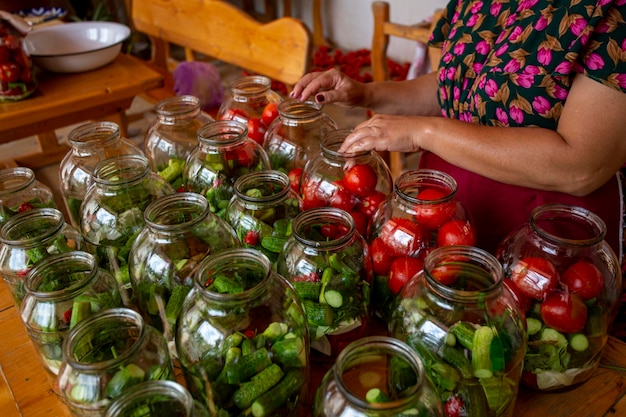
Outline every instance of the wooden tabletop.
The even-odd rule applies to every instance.
[[[46,416],[63,417],[71,415],[68,409],[51,390],[51,382],[38,359],[33,345],[27,335],[7,286],[1,281],[0,286],[0,362],[0,409],[5,417],[35,417]],[[626,368],[626,344],[611,336],[605,349],[602,365],[591,379],[576,388],[556,393],[540,393],[521,389],[516,403],[514,417],[575,417],[626,416],[626,370],[619,370],[611,367]],[[316,380],[320,375],[319,368],[312,373]]]

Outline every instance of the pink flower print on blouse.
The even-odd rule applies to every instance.
[[[477,14],[474,14],[468,18],[466,22],[466,26],[471,27],[473,27],[478,23],[479,19],[481,16]]]
[[[521,73],[519,75],[518,73],[514,83],[519,86],[527,89],[532,87],[534,82],[534,78],[535,76],[531,74]]]
[[[526,10],[529,10],[538,3],[538,0],[521,0],[517,9],[518,12]]]
[[[552,95],[556,98],[563,101],[567,98],[569,91],[562,87],[558,85],[555,85],[554,88]]]
[[[563,61],[558,65],[557,66],[555,70],[555,73],[564,74],[568,74],[571,72],[573,65],[571,62],[567,61]]]
[[[504,71],[507,72],[516,72],[520,70],[521,66],[520,62],[514,59],[507,62],[504,67]]]
[[[491,79],[487,81],[487,82],[484,89],[489,98],[494,99],[496,96],[498,92],[498,86],[495,80]]]
[[[540,47],[538,50],[537,55],[537,59],[542,65],[547,66],[549,65],[552,59],[552,52],[549,48],[545,47]]]
[[[545,16],[541,16],[537,21],[534,26],[534,29],[537,31],[543,31],[548,25],[548,20]]]
[[[496,116],[498,121],[503,124],[507,126],[509,125],[509,121],[508,116],[505,111],[501,108],[497,108],[496,111]]]
[[[621,88],[626,88],[626,74],[617,74],[616,77],[618,84]]]
[[[515,121],[518,125],[521,125],[524,120],[524,114],[522,110],[518,107],[514,105],[511,105],[509,109],[509,114],[511,119]]]
[[[516,43],[520,40],[520,36],[523,32],[523,30],[521,26],[516,26],[511,32],[508,39],[512,43]]]
[[[489,53],[491,49],[491,45],[485,40],[482,40],[477,43],[475,47],[475,51],[480,54],[485,55]]]
[[[532,108],[539,114],[545,116],[551,109],[550,103],[545,97],[537,96],[533,99],[532,106]]]
[[[500,13],[502,6],[503,5],[499,2],[492,2],[491,6],[490,7],[490,14],[493,16],[498,16]]]
[[[461,91],[459,87],[455,86],[454,88],[453,86],[453,100],[458,101],[459,101],[461,95]]]
[[[501,46],[495,51],[495,55],[497,56],[500,56],[507,52],[509,45],[505,44]]]
[[[459,43],[455,45],[453,50],[454,52],[454,54],[459,55],[463,54],[463,53],[465,49],[465,44],[463,43]]]
[[[603,68],[605,64],[604,60],[601,55],[594,53],[589,54],[589,55],[585,61],[586,66],[590,69],[593,70],[601,69]]]
[[[587,21],[583,17],[579,16],[575,18],[574,19],[570,27],[570,29],[573,34],[577,36],[581,35],[585,29],[587,25]]]
[[[470,11],[472,14],[476,14],[480,12],[483,6],[483,2],[481,1],[477,1],[479,2],[474,3],[471,8]]]

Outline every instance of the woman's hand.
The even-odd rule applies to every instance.
[[[339,152],[346,153],[352,153],[371,150],[382,151],[415,152],[421,150],[419,143],[419,137],[421,130],[421,122],[425,119],[421,117],[415,117],[397,116],[381,114],[376,114],[371,118],[361,123],[355,127],[352,133],[348,135],[339,149]]]
[[[332,69],[324,72],[314,72],[304,75],[295,85],[289,97],[303,101],[312,96],[319,103],[333,103],[347,107],[358,106],[365,106],[363,102],[364,96],[365,84],[356,81],[336,69]]]

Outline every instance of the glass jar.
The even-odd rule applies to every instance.
[[[117,156],[130,154],[143,155],[142,151],[131,141],[121,136],[120,129],[116,123],[105,121],[87,123],[79,126],[69,132],[67,139],[70,149],[61,162],[59,168],[59,180],[60,190],[66,207],[70,222],[75,227],[80,229],[80,207],[88,188],[92,181],[92,176],[96,165],[103,160]]]
[[[309,348],[308,331],[301,302],[293,289],[284,278],[272,271],[271,263],[265,255],[253,249],[238,248],[223,251],[204,259],[195,274],[194,288],[185,301],[177,325],[176,343],[187,387],[194,397],[209,407],[215,407],[216,415],[237,415],[250,408],[255,415],[300,416],[302,402],[306,395],[309,375]]]
[[[193,398],[186,388],[174,381],[166,380],[154,380],[139,383],[127,389],[109,405],[103,417],[209,417],[208,410]]]
[[[553,390],[577,385],[594,375],[600,361],[603,348],[607,342],[609,329],[616,315],[622,287],[621,269],[616,256],[604,239],[606,227],[603,221],[595,214],[581,207],[559,204],[546,204],[537,207],[530,214],[529,222],[512,231],[499,245],[496,255],[503,266],[506,282],[516,294],[526,314],[529,338],[522,381],[526,386],[541,390]]]
[[[149,204],[159,198],[175,192],[166,180],[151,171],[148,160],[145,156],[129,154],[106,159],[95,165],[93,176],[93,181],[85,194],[80,213],[81,232],[90,251],[97,254],[101,266],[111,272],[116,277],[125,306],[132,305],[130,274],[128,263],[129,252],[133,242],[144,226],[144,211]]]
[[[365,151],[349,154],[341,154],[338,150],[351,129],[339,129],[327,133],[322,140],[321,147],[322,151],[314,158],[308,161],[303,169],[300,185],[300,191],[303,201],[303,211],[318,207],[335,207],[351,213],[355,220],[358,232],[365,236],[367,232],[367,225],[373,214],[376,207],[392,190],[393,182],[389,168],[376,151]]]
[[[321,361],[334,360],[339,352],[351,342],[366,335],[369,321],[370,287],[372,274],[370,257],[367,242],[356,230],[352,217],[345,211],[331,207],[308,210],[297,215],[293,222],[292,234],[283,247],[276,265],[277,272],[290,281],[303,301],[307,317],[312,342],[311,346],[317,354],[313,359]]]
[[[144,145],[145,153],[150,162],[152,171],[156,172],[168,181],[176,191],[183,186],[182,173],[188,156],[198,144],[197,135],[198,129],[205,124],[213,121],[212,117],[202,111],[199,98],[191,95],[169,97],[160,101],[155,105],[156,121],[148,127],[144,139]]]
[[[264,148],[268,154],[273,169],[288,172],[295,168],[303,168],[306,162],[319,154],[321,150],[320,143],[325,134],[330,131],[337,130],[337,124],[333,119],[322,111],[322,106],[314,101],[301,101],[293,99],[288,99],[278,105],[279,117],[275,119],[269,127],[265,136]]]
[[[77,325],[69,334],[63,345],[63,359],[58,377],[58,386],[69,409],[75,416],[88,417],[102,416],[111,402],[131,387],[144,381],[159,380],[174,380],[174,374],[165,339],[159,331],[145,324],[140,314],[133,310],[124,307],[105,310],[88,318]]]
[[[417,352],[446,409],[463,405],[469,416],[512,416],[520,380],[527,337],[524,315],[513,295],[503,283],[502,267],[494,256],[481,249],[467,246],[443,246],[435,249],[426,257],[423,270],[409,280],[397,297],[389,326],[390,335],[405,342]]]
[[[25,281],[26,294],[22,301],[20,312],[22,320],[33,343],[44,368],[53,375],[58,374],[62,359],[62,345],[70,329],[93,314],[105,309],[121,306],[121,299],[114,278],[105,271],[98,268],[96,258],[87,252],[73,251],[52,255],[42,260],[34,266],[28,274]]]
[[[264,253],[272,262],[276,261],[284,243],[291,234],[292,226],[292,221],[299,212],[301,201],[297,193],[291,189],[289,179],[284,172],[270,170],[272,171],[260,171],[247,174],[238,178],[234,186],[235,193],[228,206],[225,215],[225,219],[234,229],[240,241],[247,247],[254,248]]]
[[[474,246],[476,242],[476,233],[470,215],[463,205],[456,197],[457,183],[449,174],[435,170],[421,169],[402,173],[396,180],[393,193],[380,203],[376,212],[371,221],[368,236],[373,261],[374,279],[374,288],[372,300],[374,314],[385,322],[389,320],[390,306],[395,296],[406,282],[423,268],[423,261],[428,253],[439,246],[461,245]]]
[[[24,49],[23,41],[26,34],[17,29],[22,27],[13,25],[11,21],[0,18],[0,50],[6,51],[3,54],[2,65],[6,67],[2,71],[3,75],[0,84],[0,102],[9,102],[21,100],[30,96],[37,90],[37,82],[34,74],[32,61],[30,57]]]
[[[37,180],[33,170],[26,167],[13,167],[9,168],[0,169],[0,225],[5,223],[9,219],[15,215],[32,209],[45,207],[56,208],[56,205],[52,191],[48,186]]]
[[[269,159],[264,149],[258,144],[248,138],[246,126],[236,121],[217,121],[204,125],[198,132],[199,146],[191,153],[183,172],[183,180],[186,190],[202,194],[207,198],[211,211],[223,218],[227,206],[234,193],[234,182],[241,176],[251,172],[271,169]]]
[[[65,223],[63,215],[59,210],[52,208],[36,208],[10,218],[0,230],[0,274],[11,291],[18,308],[25,294],[24,281],[27,274],[36,264],[50,255],[77,250],[83,250],[83,238],[79,231],[70,225]]]
[[[340,353],[334,365],[325,375],[316,391],[313,412],[313,417],[391,417],[412,416],[435,417],[444,416],[441,402],[435,390],[425,374],[422,362],[418,355],[405,343],[393,338],[381,336],[373,336],[354,341]]]
[[[268,77],[260,75],[251,75],[241,77],[232,82],[229,88],[228,92],[217,113],[217,120],[235,120],[247,125],[249,138],[263,146],[265,134],[272,121],[278,116],[277,105],[284,100],[281,95],[271,89],[271,81]]]
[[[173,343],[176,320],[184,299],[193,286],[193,272],[205,257],[227,248],[239,247],[240,243],[232,228],[223,220],[210,212],[206,199],[198,194],[185,192],[161,197],[148,205],[144,213],[145,226],[134,241],[129,257],[130,278],[138,307],[149,324],[163,332],[170,345],[170,352],[175,354]]]

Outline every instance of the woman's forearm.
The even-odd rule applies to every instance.
[[[371,83],[365,84],[365,88],[363,100],[363,106],[369,108],[377,113],[403,115],[440,116],[441,112],[437,97],[437,90],[438,86],[436,73],[430,73],[411,80],[398,82],[396,81]]]

